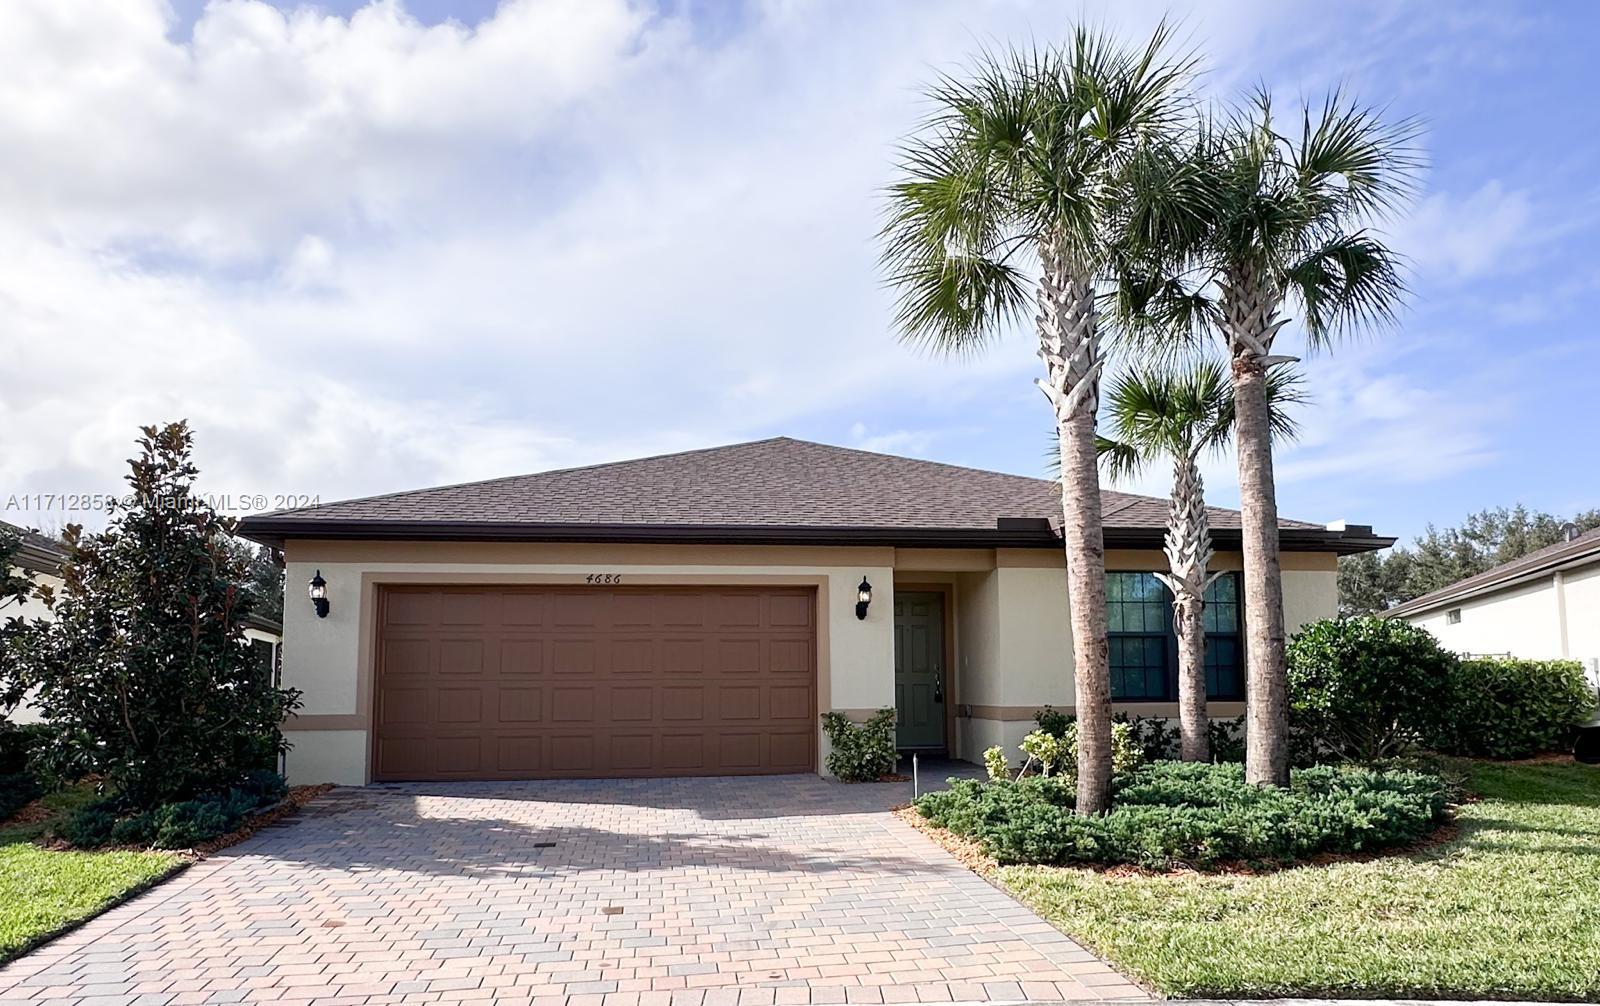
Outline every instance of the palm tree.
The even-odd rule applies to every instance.
[[[1196,225],[1183,240],[1171,242],[1123,279],[1118,305],[1124,315],[1148,318],[1158,338],[1176,325],[1194,333],[1211,332],[1221,339],[1231,359],[1242,519],[1247,641],[1247,779],[1257,784],[1287,785],[1289,776],[1283,610],[1277,514],[1267,390],[1269,369],[1294,358],[1273,354],[1275,338],[1296,314],[1310,350],[1325,348],[1350,331],[1393,320],[1405,292],[1398,257],[1370,227],[1400,207],[1412,193],[1419,162],[1413,146],[1419,130],[1413,122],[1386,123],[1379,112],[1354,104],[1334,91],[1318,107],[1304,106],[1297,130],[1279,133],[1268,95],[1258,94],[1246,108],[1205,129],[1189,158],[1184,187],[1150,185],[1170,209],[1173,199],[1188,200],[1192,211],[1176,218]]]
[[[1220,362],[1209,358],[1183,370],[1150,368],[1124,374],[1110,386],[1105,410],[1110,436],[1100,438],[1101,457],[1113,479],[1133,476],[1163,456],[1172,458],[1173,480],[1164,546],[1169,572],[1154,574],[1173,594],[1174,626],[1178,642],[1178,686],[1181,756],[1184,761],[1210,761],[1206,705],[1204,601],[1207,590],[1221,573],[1208,572],[1213,550],[1199,459],[1205,453],[1223,448],[1231,437],[1236,415],[1229,376]],[[1268,376],[1269,419],[1274,437],[1293,436],[1294,425],[1281,406],[1299,401],[1298,378],[1286,367],[1273,367]]]
[[[1105,36],[1079,29],[1064,48],[982,57],[967,78],[945,77],[928,91],[934,112],[902,146],[897,180],[890,186],[882,256],[890,285],[898,294],[897,322],[904,339],[958,355],[980,349],[1021,319],[1031,298],[1045,377],[1037,382],[1052,405],[1060,449],[1064,544],[1068,571],[1079,738],[1078,810],[1089,815],[1110,806],[1111,728],[1102,531],[1095,434],[1102,355],[1095,286],[1106,263],[1107,231],[1120,203],[1119,182],[1141,145],[1169,131],[1188,107],[1187,88],[1194,60],[1169,54],[1172,32],[1163,24],[1140,51],[1122,49]]]

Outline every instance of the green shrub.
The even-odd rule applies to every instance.
[[[895,715],[893,708],[882,708],[865,723],[857,725],[842,713],[828,712],[822,716],[824,731],[831,743],[826,765],[830,773],[844,782],[864,782],[875,781],[894,772],[898,759],[894,733]]]
[[[1073,812],[1073,790],[1063,777],[1032,777],[1014,782],[961,781],[945,791],[920,798],[915,806],[930,822],[979,841],[1001,863],[1128,864],[1155,869],[1189,866],[1206,869],[1223,862],[1289,863],[1325,852],[1354,852],[1406,844],[1426,835],[1444,820],[1449,788],[1436,776],[1410,771],[1380,771],[1349,766],[1320,766],[1298,772],[1289,790],[1249,786],[1240,765],[1157,762],[1141,768],[1118,783],[1112,810],[1101,817],[1079,818]]]
[[[1180,750],[1180,730],[1171,720],[1161,717],[1144,717],[1130,716],[1125,713],[1117,713],[1113,719],[1117,722],[1128,724],[1132,739],[1139,748],[1145,761],[1154,761],[1175,758]]]
[[[60,836],[72,845],[81,848],[92,848],[104,845],[110,841],[117,817],[110,802],[102,801],[83,806],[66,817],[59,829]]]
[[[1211,720],[1208,724],[1209,741],[1213,760],[1220,763],[1243,763],[1245,759],[1246,718],[1242,715],[1232,720]]]
[[[1440,700],[1457,662],[1427,631],[1395,618],[1361,617],[1311,622],[1293,637],[1286,654],[1291,723],[1315,749],[1346,760],[1369,762],[1401,753],[1430,735],[1444,710]]]
[[[22,771],[0,775],[0,821],[8,818],[43,793],[43,789],[37,777],[32,772]]]
[[[190,800],[165,804],[150,810],[119,817],[119,811],[126,809],[121,801],[114,799],[101,801],[82,808],[67,819],[60,830],[60,835],[74,846],[91,848],[109,844],[150,846],[167,849],[187,849],[234,831],[252,812],[281,800],[287,790],[283,778],[275,772],[250,772],[238,786]]]
[[[266,806],[280,802],[287,794],[288,787],[284,776],[274,770],[257,769],[246,773],[235,788],[254,797],[254,806]]]
[[[1054,734],[1042,729],[1036,729],[1025,736],[1018,746],[1025,756],[1024,771],[1031,769],[1045,776],[1049,776],[1059,768],[1063,767],[1063,762],[1076,757],[1075,746],[1076,724],[1070,724],[1065,735]],[[1075,766],[1067,771],[1075,771]]]
[[[156,848],[171,849],[190,848],[225,834],[235,828],[244,814],[226,797],[210,797],[165,805],[152,813],[154,833],[150,841]]]
[[[154,812],[144,812],[116,821],[109,834],[109,841],[114,845],[148,846],[154,841],[157,829]]]
[[[998,780],[1008,778],[1010,774],[1010,763],[1003,747],[995,744],[983,752],[983,760],[988,777],[992,780]]]
[[[1075,718],[1054,708],[1050,705],[1046,705],[1035,713],[1035,721],[1040,731],[1059,739],[1064,739],[1069,727],[1075,722]]]
[[[1431,746],[1445,753],[1503,759],[1525,758],[1548,751],[1569,749],[1577,728],[1596,712],[1597,696],[1577,661],[1557,660],[1540,661],[1509,658],[1475,658],[1458,661],[1444,689],[1443,701],[1446,712],[1429,737]]]
[[[39,750],[48,740],[50,729],[46,724],[32,724],[20,725],[0,720],[0,777],[29,772],[37,773],[38,769],[36,762]]]

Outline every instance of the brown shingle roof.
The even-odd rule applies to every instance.
[[[493,537],[510,537],[511,528],[559,529],[613,529],[625,534],[642,529],[802,529],[819,532],[914,532],[996,535],[998,521],[1020,519],[1031,525],[1023,535],[1039,538],[1062,523],[1058,484],[1052,481],[781,438],[640,459],[363,498],[247,518],[242,524],[245,535],[276,540],[298,536],[335,537],[334,524],[355,534],[365,525],[427,525],[421,530],[444,531],[436,525],[470,525]],[[1106,490],[1102,495],[1106,528],[1160,533],[1168,506],[1163,500]],[[1224,531],[1240,527],[1238,511],[1211,508],[1213,526]],[[1328,534],[1321,525],[1284,520],[1283,529]]]
[[[1,526],[17,534],[19,539],[14,559],[18,566],[30,572],[56,573],[67,556],[67,549],[58,541],[26,528],[0,521]]]
[[[1487,593],[1529,576],[1591,556],[1600,556],[1600,527],[1582,534],[1571,540],[1556,543],[1396,606],[1383,613],[1388,616],[1404,616]]]

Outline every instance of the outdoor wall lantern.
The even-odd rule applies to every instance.
[[[326,618],[330,610],[330,603],[327,597],[327,584],[318,569],[315,575],[309,582],[309,595],[318,618]]]
[[[858,588],[855,612],[858,619],[862,620],[866,618],[868,608],[870,604],[872,595],[872,588],[865,575]]]

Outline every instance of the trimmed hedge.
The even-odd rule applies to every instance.
[[[915,808],[932,823],[978,841],[1000,863],[1133,865],[1149,869],[1208,868],[1226,862],[1286,864],[1319,854],[1359,852],[1407,844],[1426,836],[1444,821],[1449,795],[1445,782],[1430,774],[1407,771],[1382,771],[1344,766],[1319,766],[1296,772],[1290,789],[1258,788],[1245,783],[1242,766],[1160,762],[1143,767],[1117,786],[1112,810],[1100,817],[1080,818],[1073,811],[1074,793],[1063,779],[1027,778],[1014,782],[953,781],[949,789],[920,797]]]
[[[895,711],[891,707],[878,710],[867,722],[857,725],[843,714],[831,711],[822,715],[823,729],[830,743],[830,749],[826,761],[829,772],[843,782],[873,782],[893,773],[899,760],[895,738]]]
[[[1294,635],[1285,651],[1292,727],[1318,751],[1357,762],[1371,762],[1403,753],[1430,735],[1442,714],[1441,691],[1458,659],[1425,630],[1398,619],[1360,617],[1313,622]]]
[[[119,800],[109,799],[84,806],[67,818],[60,827],[60,836],[78,848],[93,848],[109,844],[146,846],[164,849],[183,849],[190,848],[235,830],[251,812],[280,801],[288,790],[282,776],[274,772],[262,770],[247,773],[238,785],[226,791],[190,800],[166,804],[147,811],[125,814]]]
[[[1451,671],[1443,690],[1444,716],[1428,738],[1431,746],[1444,753],[1501,759],[1526,758],[1547,751],[1570,749],[1577,729],[1596,712],[1597,697],[1579,662],[1567,660],[1536,661],[1511,658],[1475,658],[1460,660]]]
[[[1297,763],[1328,756],[1367,763],[1404,754],[1418,745],[1454,755],[1503,759],[1527,758],[1543,752],[1569,750],[1579,727],[1595,714],[1600,701],[1577,661],[1504,658],[1463,658],[1442,648],[1430,632],[1397,619],[1360,617],[1319,621],[1303,627],[1290,642],[1286,652],[1291,720],[1291,747]]]

